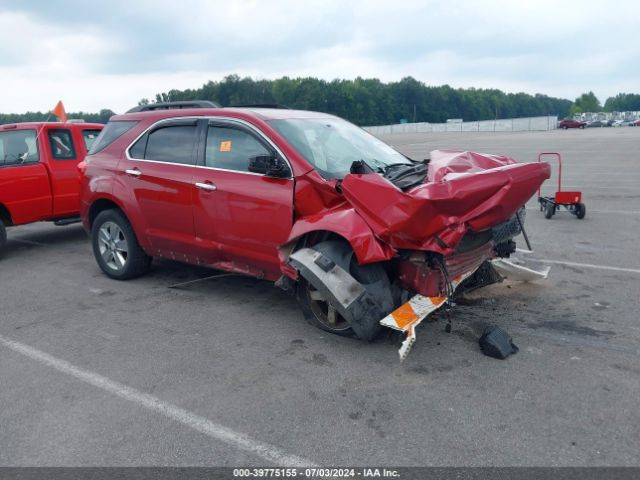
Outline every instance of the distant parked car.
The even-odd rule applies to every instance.
[[[624,120],[615,120],[612,124],[611,126],[614,127],[620,127],[624,125]]]
[[[629,126],[640,126],[640,119],[639,119],[629,122]]]
[[[586,125],[588,128],[603,127],[608,126],[607,122],[606,121],[596,120],[591,122]]]
[[[558,127],[563,129],[574,128],[579,128],[583,129],[586,125],[587,127],[587,122],[578,121],[572,120],[562,120],[561,122],[560,120]]]

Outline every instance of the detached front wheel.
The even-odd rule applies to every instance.
[[[148,271],[152,258],[143,251],[138,242],[132,227],[123,213],[118,210],[105,210],[97,216],[92,226],[91,236],[94,255],[98,264],[104,273],[113,279],[124,280],[134,278],[142,275]]]

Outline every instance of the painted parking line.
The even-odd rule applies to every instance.
[[[630,273],[635,273],[640,274],[640,269],[609,266],[592,264],[572,262],[566,261],[562,261],[550,259],[537,259],[531,258],[530,260],[543,263],[552,264],[562,265],[575,267],[597,269],[615,271]]]
[[[300,457],[288,454],[269,444],[258,441],[242,433],[236,431],[148,394],[142,392],[98,374],[85,370],[70,363],[29,346],[13,340],[0,336],[0,344],[35,361],[71,376],[81,381],[149,410],[153,411],[216,440],[220,441],[261,458],[278,466],[292,467],[303,466],[315,466],[312,462]]]

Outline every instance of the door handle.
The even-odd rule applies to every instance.
[[[196,185],[195,186],[200,189],[209,191],[213,191],[217,190],[217,187],[214,185],[210,183],[202,183],[198,182],[194,184]]]
[[[139,177],[142,173],[139,169],[135,168],[133,169],[129,169],[125,170],[125,173],[128,175],[136,177]]]

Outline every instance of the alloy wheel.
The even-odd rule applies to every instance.
[[[100,254],[106,265],[113,270],[120,271],[124,269],[127,263],[129,256],[129,247],[122,229],[115,223],[110,221],[105,223],[99,228],[98,241],[98,245]]]

